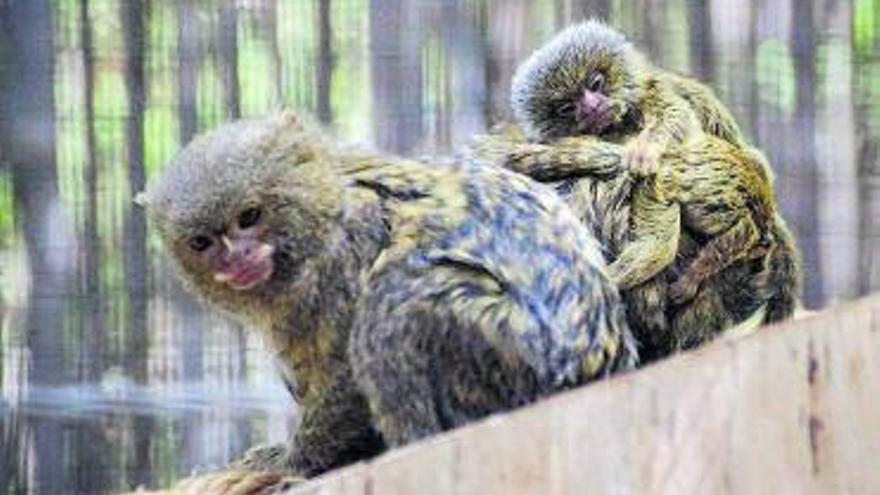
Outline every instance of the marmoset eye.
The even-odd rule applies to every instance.
[[[209,248],[213,243],[212,239],[210,237],[203,235],[198,235],[189,239],[188,244],[190,248],[194,251],[198,252],[202,252]]]
[[[556,115],[563,117],[572,116],[575,112],[576,107],[574,103],[567,101],[556,106],[556,110],[555,111]]]
[[[600,92],[604,89],[605,83],[605,77],[602,73],[598,72],[592,75],[589,80],[588,85],[588,89],[593,92]]]
[[[258,223],[261,217],[261,210],[256,207],[252,207],[246,209],[239,214],[238,219],[239,228],[244,229],[250,228]]]

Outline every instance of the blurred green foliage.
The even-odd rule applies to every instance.
[[[0,170],[0,249],[5,249],[9,248],[12,241],[14,222],[14,210],[11,179],[9,173],[4,170]]]
[[[796,97],[795,75],[794,64],[789,48],[783,41],[776,39],[769,39],[759,44],[756,55],[755,74],[759,90],[759,95],[761,103],[773,106],[787,115],[792,115],[795,109]]]
[[[855,48],[860,54],[876,56],[878,48],[878,30],[880,30],[880,0],[854,0],[853,29],[853,35]]]

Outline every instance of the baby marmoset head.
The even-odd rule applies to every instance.
[[[517,69],[512,82],[511,101],[515,117],[532,140],[547,141],[555,138],[582,135],[603,135],[626,125],[628,121],[638,119],[639,83],[643,77],[642,70],[646,65],[641,56],[624,35],[599,21],[591,20],[567,28],[538,49]]]
[[[288,113],[270,119],[234,122],[194,139],[171,162],[160,179],[142,198],[188,288],[209,301],[237,314],[261,313],[285,287],[295,282],[300,267],[308,258],[321,250],[327,220],[336,214],[338,190],[326,179],[328,167],[323,157],[321,139],[296,117]]]

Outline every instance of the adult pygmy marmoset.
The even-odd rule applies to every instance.
[[[522,405],[554,391],[631,367],[637,358],[617,290],[604,271],[604,261],[591,235],[553,191],[512,172],[463,160],[440,165],[339,149],[323,138],[320,131],[289,113],[273,118],[233,123],[195,139],[177,156],[143,199],[187,287],[210,304],[236,315],[266,336],[301,406],[301,420],[291,443],[289,464],[295,473],[311,476],[490,414]]]

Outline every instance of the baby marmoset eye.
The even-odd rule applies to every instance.
[[[555,108],[555,114],[561,117],[565,117],[574,116],[576,110],[576,106],[574,102],[569,100],[565,100],[561,102],[558,102]]]
[[[595,92],[600,92],[604,90],[605,86],[606,79],[604,74],[600,72],[595,72],[589,77],[588,82],[588,90]]]
[[[255,206],[244,209],[238,216],[238,225],[240,229],[246,229],[254,226],[261,220],[262,212],[260,208]]]

